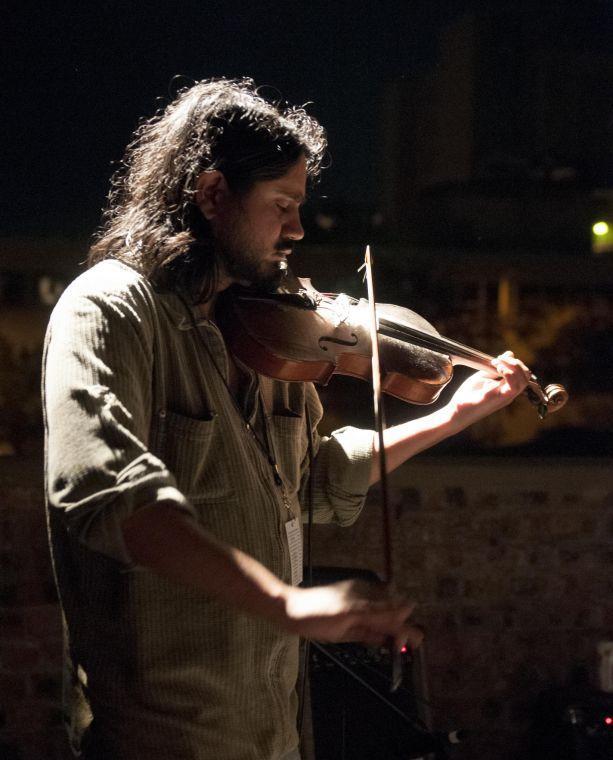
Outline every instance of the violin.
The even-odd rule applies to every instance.
[[[220,327],[233,353],[243,362],[265,376],[286,381],[307,381],[326,386],[333,374],[346,375],[369,381],[372,375],[368,301],[341,294],[319,293],[308,278],[298,278],[289,272],[283,284],[275,293],[261,293],[234,286],[226,295],[218,316]],[[378,329],[382,392],[413,404],[429,404],[435,401],[452,378],[454,365],[464,365],[484,372],[492,378],[499,377],[491,364],[492,356],[442,336],[421,316],[407,308],[390,304],[377,304]],[[524,393],[537,408],[540,417],[562,408],[568,399],[568,394],[562,385],[552,384],[543,388],[533,374]]]

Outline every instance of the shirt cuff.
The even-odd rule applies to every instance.
[[[323,438],[317,458],[315,477],[315,522],[335,522],[344,526],[351,525],[358,517],[362,509],[369,486],[374,446],[374,432],[353,427],[345,427],[336,431],[328,438]]]

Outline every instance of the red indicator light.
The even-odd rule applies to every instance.
[[[401,653],[404,654],[408,651],[407,647],[405,644],[401,649]],[[607,720],[611,720],[613,723],[613,719],[608,718],[610,719]]]
[[[613,725],[613,717],[609,716],[606,716],[604,719],[605,724],[609,726],[612,725]]]

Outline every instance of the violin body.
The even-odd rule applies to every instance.
[[[286,381],[309,381],[325,386],[334,374],[351,376],[371,382],[371,341],[368,322],[368,302],[363,299],[356,302],[343,295],[318,294],[316,308],[311,308],[309,303],[264,296],[242,294],[228,300],[219,319],[221,329],[231,349],[240,360],[263,375]],[[449,356],[382,334],[379,341],[382,391],[405,401],[418,404],[428,404],[435,400],[453,375],[453,366]],[[425,332],[437,337],[436,329],[424,319],[410,310],[378,303],[377,310],[382,317],[394,318],[394,312],[401,311],[404,318],[417,324]]]

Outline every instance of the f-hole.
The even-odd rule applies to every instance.
[[[351,333],[351,340],[344,340],[339,338],[329,337],[321,337],[318,342],[320,347],[323,351],[328,351],[328,347],[324,344],[327,342],[333,343],[337,345],[341,345],[351,347],[355,346],[358,342],[358,338],[356,334]]]

